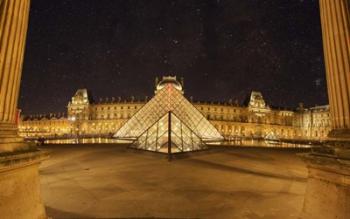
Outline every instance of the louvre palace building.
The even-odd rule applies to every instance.
[[[159,124],[169,123],[170,119],[181,126],[181,136],[186,133],[191,136],[199,136],[198,141],[213,138],[228,142],[240,139],[259,139],[285,141],[323,141],[326,137],[331,128],[328,105],[309,108],[304,108],[301,103],[295,110],[288,110],[270,107],[265,101],[261,92],[252,91],[249,99],[245,105],[240,105],[231,101],[224,103],[195,102],[184,97],[183,92],[183,81],[178,81],[176,77],[166,76],[160,80],[156,79],[155,97],[149,99],[147,98],[141,101],[134,98],[125,101],[120,98],[109,98],[101,99],[97,102],[93,102],[86,89],[78,89],[68,104],[66,113],[52,113],[45,115],[22,115],[19,121],[19,134],[27,140],[43,140],[49,143],[110,143],[119,137],[135,137],[134,140],[151,139],[151,135],[147,135],[154,129],[159,133]],[[172,111],[173,115],[168,120],[166,113]],[[161,135],[158,136],[153,142],[161,141]],[[180,137],[180,132],[173,134]],[[185,138],[177,139],[183,142]]]

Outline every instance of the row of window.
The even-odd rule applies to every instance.
[[[108,106],[98,106],[91,109],[94,110],[100,111],[109,110],[115,110],[122,109],[120,110],[126,109],[131,110],[129,109],[134,109],[134,110],[138,109],[138,106],[112,106],[114,107]]]

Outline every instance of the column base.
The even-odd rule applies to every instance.
[[[344,142],[342,142],[342,147],[336,147],[332,144],[328,147],[323,148],[323,150],[317,150],[312,153],[301,155],[303,159],[307,164],[308,170],[308,178],[303,210],[301,217],[307,219],[344,219],[349,218],[350,212],[350,153],[346,146],[344,148]]]
[[[39,219],[46,218],[45,209],[41,199],[40,190],[40,184],[38,170],[39,165],[42,160],[48,157],[47,153],[36,150],[37,151],[25,152],[18,152],[10,154],[0,154],[0,210],[1,218],[15,219],[19,218],[26,219],[32,219],[34,218]]]
[[[334,129],[329,132],[328,136],[331,140],[348,141],[349,141],[350,137],[350,129]]]
[[[24,151],[31,150],[35,149],[35,145],[32,145],[24,142],[23,138],[19,137],[18,134],[18,130],[16,126],[16,124],[8,123],[0,123],[0,154],[2,153],[18,151]]]

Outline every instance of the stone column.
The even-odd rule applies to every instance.
[[[44,209],[40,195],[38,168],[40,161],[44,159],[46,155],[23,141],[17,134],[16,116],[17,116],[17,103],[20,85],[25,42],[28,24],[28,20],[30,0],[0,0],[0,218],[46,218]]]
[[[330,137],[339,138],[350,138],[350,25],[349,0],[320,0],[320,13],[321,17],[323,41],[324,55],[326,67],[326,72],[328,93],[333,130],[330,134]]]
[[[17,112],[17,103],[22,67],[26,34],[27,32],[29,8],[29,0],[24,0],[18,1],[2,0],[0,3],[0,46],[1,50],[0,55],[0,152],[11,152],[11,151],[27,149],[28,145],[24,143],[22,139],[18,137],[16,124],[15,124]]]
[[[324,146],[313,150],[312,153],[303,156],[307,164],[309,174],[306,191],[303,210],[302,217],[306,219],[345,219],[350,217],[350,113],[350,15],[349,0],[320,0],[320,13],[322,28],[323,43],[329,101],[332,124],[333,128],[329,135],[329,140]]]

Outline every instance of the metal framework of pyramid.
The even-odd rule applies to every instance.
[[[180,90],[176,89],[172,83],[168,83],[161,90],[157,91],[155,96],[146,104],[118,130],[114,137],[118,139],[129,140],[133,142],[131,146],[135,148],[159,152],[170,153],[185,152],[199,150],[206,148],[207,143],[221,142],[223,138],[216,128],[185,98]]]
[[[173,113],[169,112],[144,132],[140,137],[135,140],[131,146],[132,147],[140,149],[165,153],[175,153],[193,151],[199,150],[203,149],[204,144],[198,136],[180,120]]]

